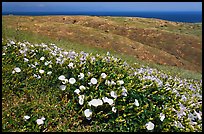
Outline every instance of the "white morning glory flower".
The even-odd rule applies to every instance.
[[[112,79],[110,84],[112,85],[116,85],[116,84]]]
[[[74,92],[77,94],[81,93],[80,92],[79,88],[78,90],[77,88]]]
[[[85,90],[86,88],[82,85],[78,88],[81,90]]]
[[[112,107],[112,110],[115,114],[116,112],[117,111],[115,107]]]
[[[161,113],[160,114],[160,119],[162,122],[165,118],[165,114]]]
[[[103,105],[103,104],[102,100],[98,99],[93,99],[89,102],[88,103],[90,107],[91,105],[95,107],[100,106],[98,105]]]
[[[74,84],[76,82],[75,78],[70,78],[69,81],[70,84]]]
[[[50,71],[48,71],[47,74],[50,75],[53,73]]]
[[[26,58],[24,58],[24,62],[28,62],[29,60]]]
[[[107,81],[106,79],[105,84],[109,86],[111,85],[111,82],[108,80]]]
[[[194,110],[194,112],[197,116],[199,120],[202,120],[202,118],[200,114]]]
[[[24,120],[26,120],[30,119],[30,116],[26,115],[25,117],[24,115]]]
[[[62,81],[65,80],[65,76],[63,75],[59,76],[58,79]]]
[[[107,75],[104,73],[103,74],[102,72],[101,77],[105,79]]]
[[[14,68],[14,71],[18,73],[19,72],[21,72],[21,69],[19,67],[15,67],[17,68]]]
[[[44,70],[39,70],[39,71],[42,75],[44,72]]]
[[[80,80],[84,78],[84,74],[82,73],[81,72],[79,76],[78,74],[78,76]]]
[[[117,95],[115,91],[111,91],[110,94],[112,97],[116,99],[117,97]]]
[[[123,96],[127,96],[127,91],[124,86],[123,88],[122,86],[122,91],[124,91],[120,94]]]
[[[102,99],[105,104],[106,102],[110,105],[113,105],[114,101],[113,100],[106,97],[103,97]]]
[[[45,118],[43,117],[40,119],[45,120]]]
[[[73,68],[73,64],[74,65],[71,61],[71,63],[69,63],[68,67],[71,68]]]
[[[90,74],[92,73],[88,72],[88,76],[92,75]]]
[[[85,119],[90,120],[91,120],[91,117],[89,117]]]
[[[91,81],[92,84],[97,84],[97,79],[96,78],[92,78]]]
[[[52,68],[52,65],[50,63],[49,68]]]
[[[46,66],[50,63],[47,61],[43,64]]]
[[[40,59],[42,62],[45,58],[46,57],[41,57]]]
[[[137,99],[135,99],[134,105],[139,106],[139,103]]]
[[[14,45],[16,43],[14,41],[10,41],[10,44]]]
[[[61,84],[60,89],[64,91],[66,89],[66,85],[62,85]]]
[[[145,125],[148,131],[149,130],[153,130],[154,129],[154,125],[151,121],[145,124]]]
[[[37,119],[36,121],[38,125],[44,124],[44,121],[41,119]]]
[[[119,80],[116,82],[120,85],[124,84],[124,81],[123,80]]]
[[[90,118],[92,114],[92,113],[91,109],[86,109],[84,112],[84,113],[86,117],[86,118],[90,119]]]
[[[83,95],[79,95],[78,99],[79,97],[79,104],[82,105],[83,105],[85,96]]]

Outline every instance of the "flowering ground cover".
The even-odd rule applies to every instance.
[[[58,47],[54,44],[33,44],[26,41],[20,42],[3,38],[2,41],[2,131],[40,131],[44,132],[59,131],[86,131],[131,132],[141,131],[160,132],[197,132],[202,131],[202,80],[187,79],[176,77],[146,66],[141,67],[136,64],[133,66],[120,59],[113,56],[109,53],[102,55],[82,52],[78,53],[72,50],[66,51]]]

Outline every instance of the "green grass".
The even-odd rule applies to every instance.
[[[33,43],[53,43],[62,48],[66,50],[74,50],[77,52],[83,51],[89,53],[105,55],[107,52],[108,51],[99,48],[91,47],[86,45],[80,44],[76,42],[72,42],[64,38],[60,39],[50,38],[46,36],[35,34],[37,33],[33,33],[24,31],[18,31],[18,33],[15,29],[7,28],[3,22],[2,31],[2,33],[3,37],[7,37],[13,39],[21,41],[25,40],[30,42]],[[116,57],[120,58],[124,60],[131,65],[135,64],[133,63],[138,63],[139,66],[143,65],[158,69],[158,70],[163,71],[170,74],[174,76],[176,76],[176,75],[182,78],[200,79],[202,78],[202,74],[186,70],[176,67],[167,66],[163,65],[159,65],[154,63],[151,63],[137,59],[135,57],[123,54],[119,54],[111,50],[109,52]]]
[[[175,26],[171,24],[167,24],[167,26],[162,26],[164,27],[159,26],[155,26],[159,24],[157,24],[155,19],[145,19],[143,18],[139,20],[135,21],[136,20],[132,21],[127,20],[130,18],[126,17],[124,18],[122,17],[102,17],[117,23],[120,25],[121,24],[128,24],[128,26],[133,26],[133,27],[137,26],[139,28],[154,28],[158,30],[165,30],[167,32],[178,34],[187,35],[191,35],[196,36],[200,38],[202,38],[202,23],[190,23],[180,24],[180,26]],[[194,29],[190,28],[192,27],[196,27]]]

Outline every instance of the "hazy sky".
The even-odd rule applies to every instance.
[[[2,12],[30,12],[36,11],[43,12],[51,12],[49,11],[56,12],[61,12],[68,11],[66,12],[79,11],[202,11],[202,2],[2,2]]]

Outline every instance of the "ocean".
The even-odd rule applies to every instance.
[[[198,23],[202,22],[202,12],[14,12],[16,13],[8,12],[3,12],[2,15],[8,15],[10,14],[15,15],[32,16],[37,16],[54,15],[82,15],[99,16],[115,16],[120,17],[118,16],[129,17],[136,17],[149,18],[153,18],[165,20],[176,22],[196,23]]]

